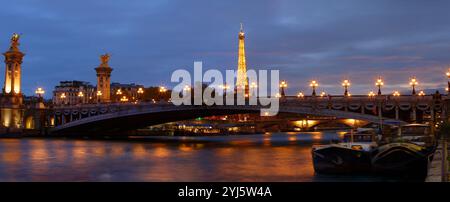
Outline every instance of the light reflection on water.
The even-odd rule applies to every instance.
[[[314,175],[311,157],[311,146],[315,144],[326,143],[339,136],[335,133],[279,133],[273,134],[208,137],[163,137],[138,139],[130,141],[84,140],[56,139],[0,139],[0,181],[314,181],[331,180],[328,178],[321,178]]]

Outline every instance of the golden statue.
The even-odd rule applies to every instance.
[[[11,45],[10,50],[18,50],[19,41],[20,37],[20,35],[16,33],[13,33],[12,37],[11,38]]]
[[[102,64],[102,65],[106,65],[107,67],[110,57],[111,56],[107,53],[105,54],[100,56],[100,57]]]

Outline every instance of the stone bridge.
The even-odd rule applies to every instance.
[[[51,131],[55,133],[95,131],[117,131],[140,128],[151,125],[215,115],[223,115],[249,113],[260,113],[260,109],[266,107],[258,105],[227,105],[219,106],[215,105],[211,106],[202,105],[198,106],[176,106],[169,102],[149,103],[143,102],[141,103],[120,103],[98,104],[89,104],[74,106],[56,106],[51,109],[51,117],[54,127]],[[336,96],[296,97],[290,96],[280,98],[280,113],[291,113],[309,115],[361,120],[390,125],[395,125],[410,122],[434,122],[442,115],[442,102],[440,97],[434,96],[376,96],[372,97],[364,96],[354,96],[350,97]]]

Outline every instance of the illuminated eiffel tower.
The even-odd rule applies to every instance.
[[[247,70],[246,66],[245,47],[245,34],[243,30],[243,25],[241,22],[241,25],[239,35],[239,40],[238,61],[238,70],[236,86],[238,92],[243,92],[245,97],[248,97],[248,90],[249,84],[248,86]]]

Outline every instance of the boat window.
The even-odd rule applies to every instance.
[[[419,126],[421,127],[415,126],[410,126],[406,127],[402,127],[401,130],[401,135],[404,136],[422,136],[430,134],[430,128],[425,126]]]

